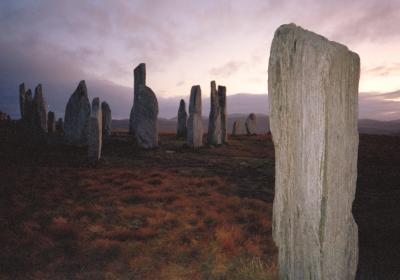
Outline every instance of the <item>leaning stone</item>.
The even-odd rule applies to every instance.
[[[187,144],[190,146],[195,148],[203,146],[203,133],[202,110],[201,89],[199,85],[191,87],[191,92],[189,106],[188,132],[187,135]]]
[[[72,145],[83,146],[87,145],[87,137],[88,133],[91,108],[86,86],[85,81],[81,81],[75,91],[71,96],[66,106],[64,122],[64,127],[65,139],[67,143]]]
[[[88,145],[88,158],[90,162],[95,162],[99,160],[101,156],[102,146],[102,111],[100,108],[100,101],[98,97],[93,99],[90,120],[89,124]]]
[[[256,131],[257,125],[256,115],[253,113],[251,113],[247,118],[245,124],[246,131],[247,135],[256,135]]]
[[[35,89],[35,93],[32,104],[32,127],[35,133],[44,134],[42,133],[47,133],[47,104],[44,98],[41,84],[39,84]]]
[[[227,104],[226,87],[224,86],[218,86],[218,92],[219,102],[220,112],[221,118],[220,116],[221,124],[221,143],[225,144],[226,143],[228,142],[228,138],[227,121]]]
[[[349,51],[347,47],[328,40],[321,36],[291,24],[281,26],[275,33],[271,48],[268,72],[268,89],[270,104],[270,122],[275,150],[276,166],[275,197],[273,207],[273,237],[279,250],[279,279],[355,279],[358,259],[358,230],[352,214],[352,206],[356,191],[358,137],[357,126],[358,88],[360,69],[360,61],[357,54]]]
[[[129,130],[131,134],[134,134],[137,123],[135,120],[137,108],[139,106],[140,108],[140,103],[138,91],[140,86],[145,86],[146,84],[146,67],[145,63],[140,63],[134,70],[134,102],[131,110],[130,119]]]
[[[156,148],[158,145],[158,104],[156,96],[154,92],[148,87],[144,85],[139,85],[136,95],[138,96],[137,101],[135,107],[135,116],[134,137],[138,146],[142,148],[147,149]]]
[[[110,107],[107,102],[103,102],[101,103],[102,115],[102,125],[103,141],[104,143],[108,143],[110,140],[112,125],[112,113]]]
[[[180,138],[186,138],[187,132],[187,115],[185,101],[182,99],[181,98],[178,111],[177,128],[177,137]]]
[[[245,128],[242,120],[235,120],[233,124],[232,135],[235,136],[242,135],[246,133],[245,130]]]
[[[209,120],[208,129],[208,133],[207,137],[209,146],[210,145],[220,145],[221,143],[221,114],[219,104],[219,98],[217,90],[215,81],[212,81],[211,84],[210,100],[210,104],[211,108],[210,109]]]
[[[56,131],[55,126],[56,125],[55,120],[55,116],[54,112],[50,111],[48,112],[47,123],[48,133],[54,133]]]

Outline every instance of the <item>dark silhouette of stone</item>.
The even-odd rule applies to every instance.
[[[201,89],[199,85],[191,87],[191,92],[189,106],[188,132],[187,133],[187,144],[191,147],[197,148],[203,146],[203,133],[202,110]]]
[[[235,120],[233,124],[232,135],[235,136],[246,134],[245,127],[245,126],[242,120]]]
[[[253,113],[251,113],[247,118],[245,124],[246,131],[247,135],[256,135],[256,131],[257,125],[256,115]]]
[[[19,100],[20,106],[21,120],[22,120],[24,124],[28,124],[31,125],[32,123],[32,101],[33,103],[32,93],[30,89],[29,88],[26,92],[25,88],[25,84],[23,82],[19,87]]]
[[[218,86],[218,93],[219,101],[221,126],[221,143],[225,145],[228,141],[228,137],[227,120],[227,104],[226,87],[224,86]]]
[[[270,123],[275,149],[276,166],[275,193],[273,208],[273,237],[279,250],[279,279],[355,279],[358,260],[358,230],[352,214],[352,206],[356,191],[358,136],[357,128],[358,86],[360,70],[360,61],[358,55],[348,50],[346,46],[330,41],[319,35],[291,24],[279,27],[275,34],[272,44],[268,72],[268,89],[270,104]]]
[[[221,143],[221,114],[219,104],[219,98],[217,90],[215,81],[211,81],[210,103],[210,112],[209,116],[208,133],[207,137],[209,146],[210,145],[220,145]]]
[[[90,162],[96,162],[100,159],[101,155],[102,147],[102,110],[100,107],[100,101],[98,97],[95,97],[92,102],[91,114],[89,123],[88,144],[88,158]]]
[[[35,93],[32,104],[32,126],[34,133],[43,134],[43,133],[47,133],[47,104],[44,98],[41,84],[39,84],[35,89]]]
[[[140,101],[137,99],[139,99],[139,95],[137,94],[139,89],[139,86],[143,85],[144,87],[146,84],[146,67],[145,63],[140,63],[134,70],[134,102],[131,110],[130,117],[130,127],[129,129],[131,134],[134,134],[135,128],[137,124],[136,122],[135,124],[135,116],[136,118],[135,111],[137,111],[136,105],[137,106],[139,106]]]
[[[87,139],[89,126],[89,122],[91,110],[91,106],[89,100],[86,86],[85,81],[81,81],[75,91],[71,96],[67,104],[65,112],[64,125],[64,131],[66,143],[73,145],[82,146],[87,145]]]
[[[55,120],[55,116],[54,112],[50,111],[48,113],[47,121],[47,125],[48,133],[53,133],[56,131],[55,124],[56,126]]]
[[[177,137],[180,138],[186,138],[187,132],[187,115],[185,101],[182,99],[181,98],[178,111],[177,128]]]
[[[108,143],[110,140],[111,133],[112,127],[112,113],[110,107],[107,102],[103,102],[101,103],[102,115],[102,125],[103,141],[104,143]]]
[[[59,118],[56,123],[56,127],[55,127],[57,132],[60,133],[64,133],[64,123],[62,118]]]

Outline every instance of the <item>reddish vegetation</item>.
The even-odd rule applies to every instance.
[[[17,143],[11,134],[0,142],[0,225],[0,279],[270,279],[276,274],[276,249],[272,241],[271,228],[274,170],[273,147],[270,136],[235,137],[226,147],[204,148],[195,151],[183,146],[184,142],[176,140],[174,136],[166,134],[161,136],[162,145],[160,149],[149,151],[134,149],[127,135],[120,133],[113,136],[111,143],[104,147],[104,157],[97,166],[89,166],[85,160],[86,150],[70,148],[54,143],[40,148],[26,144],[28,140],[23,138]],[[400,146],[398,137],[362,135],[360,139],[359,160],[359,172],[354,212],[360,231],[360,260],[358,279],[399,279],[400,271],[400,227],[399,220]]]
[[[85,153],[81,150],[52,145],[37,150],[21,145],[2,150],[4,157],[9,162],[2,167],[1,176],[9,179],[3,188],[0,223],[6,227],[1,231],[0,252],[1,271],[0,277],[16,279],[238,279],[245,277],[252,279],[261,279],[274,276],[276,249],[271,238],[272,194],[272,174],[266,166],[272,164],[270,144],[267,136],[252,137],[233,140],[229,146],[217,148],[205,148],[195,151],[182,147],[183,141],[176,141],[172,135],[162,135],[163,147],[153,151],[135,150],[124,135],[114,137],[112,143],[105,147],[103,160],[96,166],[89,166],[84,159]]]

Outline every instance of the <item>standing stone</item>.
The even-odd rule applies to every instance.
[[[246,131],[247,135],[256,135],[256,131],[257,125],[256,115],[253,113],[251,113],[247,118],[245,124]]]
[[[134,136],[136,142],[139,147],[147,149],[158,147],[158,102],[155,94],[150,88],[146,86],[146,67],[144,63],[140,63],[134,70],[134,103],[131,111],[130,126],[130,131]]]
[[[244,125],[242,120],[235,120],[233,124],[232,135],[235,136],[241,135],[245,134],[245,130]]]
[[[140,85],[137,91],[138,98],[136,104],[135,108],[134,129],[134,136],[137,143],[139,147],[146,149],[156,148],[158,145],[158,104],[156,96],[154,92],[148,87],[144,85]]]
[[[64,123],[62,118],[59,118],[56,123],[56,126],[55,127],[57,132],[62,133],[64,133]]]
[[[188,132],[187,133],[187,144],[191,147],[197,148],[203,146],[203,133],[202,110],[201,89],[199,85],[195,85],[197,86],[192,86],[191,91],[189,106]]]
[[[181,98],[178,111],[177,130],[177,137],[180,138],[186,138],[187,132],[187,115],[185,101],[182,99]]]
[[[273,237],[279,250],[279,279],[355,279],[358,259],[358,238],[357,227],[352,214],[352,204],[355,196],[357,172],[358,134],[357,130],[358,88],[360,69],[360,61],[358,55],[348,50],[348,48],[316,34],[291,24],[281,26],[275,33],[271,48],[268,72],[268,89],[270,101],[270,122],[275,148],[276,168],[275,197],[273,207]]]
[[[47,123],[48,133],[54,133],[56,131],[55,126],[55,116],[54,112],[50,111],[48,112]]]
[[[43,133],[47,133],[47,104],[44,98],[41,84],[39,84],[35,89],[35,93],[32,104],[32,127],[35,133],[41,134]]]
[[[88,158],[90,162],[95,162],[99,160],[101,156],[102,144],[102,111],[100,107],[100,101],[98,97],[93,99],[92,104],[91,114],[89,123],[88,144]]]
[[[67,104],[65,112],[64,125],[65,139],[67,143],[72,145],[83,146],[87,145],[87,137],[88,133],[91,108],[86,86],[85,81],[81,81],[75,91],[71,96]]]
[[[210,107],[211,105],[209,117],[208,131],[208,135],[207,137],[209,146],[210,145],[220,145],[221,143],[221,114],[219,104],[219,98],[217,90],[215,81],[211,81],[210,103]]]
[[[32,124],[32,104],[33,100],[32,97],[32,93],[30,89],[29,88],[27,92],[25,89],[25,85],[23,82],[19,87],[19,98],[20,106],[21,120],[26,124]]]
[[[146,84],[146,67],[145,63],[140,63],[134,70],[134,102],[131,111],[130,115],[130,119],[129,130],[131,134],[134,134],[135,128],[137,124],[135,121],[136,114],[135,111],[139,110],[137,109],[137,105],[138,107],[140,102],[138,101],[139,97],[138,91],[140,86],[145,86]]]
[[[227,106],[226,87],[224,86],[218,86],[218,93],[219,101],[221,126],[221,143],[225,144],[226,143],[228,142],[228,138],[227,121]]]
[[[104,143],[108,143],[110,139],[112,126],[112,113],[110,107],[107,102],[103,102],[101,103],[102,115],[102,127],[103,141]]]

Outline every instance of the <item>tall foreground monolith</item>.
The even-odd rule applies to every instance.
[[[216,83],[217,82],[213,81],[211,82],[210,103],[209,123],[208,125],[208,137],[207,137],[209,146],[210,145],[220,145],[221,143],[221,116],[219,102],[219,98],[218,93],[216,87]]]
[[[79,146],[83,146],[87,145],[87,139],[91,109],[90,101],[89,100],[86,86],[85,81],[81,80],[75,92],[71,96],[67,104],[65,112],[64,123],[64,133],[66,142],[70,144]]]
[[[218,86],[218,94],[220,111],[221,131],[221,143],[224,144],[228,142],[228,138],[227,119],[227,106],[226,87],[224,86]]]
[[[89,123],[88,144],[88,158],[90,162],[95,162],[99,160],[101,156],[102,146],[102,110],[100,107],[100,101],[98,97],[95,97],[92,102],[91,114]]]
[[[189,106],[188,132],[187,133],[187,142],[188,146],[196,148],[203,146],[203,133],[202,110],[201,89],[199,85],[195,85],[197,86],[192,86],[191,90]]]
[[[182,99],[181,98],[178,111],[177,130],[177,137],[180,138],[185,138],[187,134],[187,115],[185,101]]]
[[[358,134],[357,130],[358,90],[360,63],[358,55],[348,50],[345,46],[329,41],[323,37],[292,24],[281,26],[276,32],[272,43],[268,73],[268,89],[270,101],[270,125],[275,147],[276,169],[275,194],[273,209],[273,237],[279,249],[279,279],[354,279],[358,261],[358,230],[352,214],[352,205],[355,195],[357,171]]]
[[[108,143],[110,141],[112,125],[112,113],[110,107],[107,102],[105,102],[105,101],[101,103],[102,117],[102,127],[103,141],[104,143]]]

